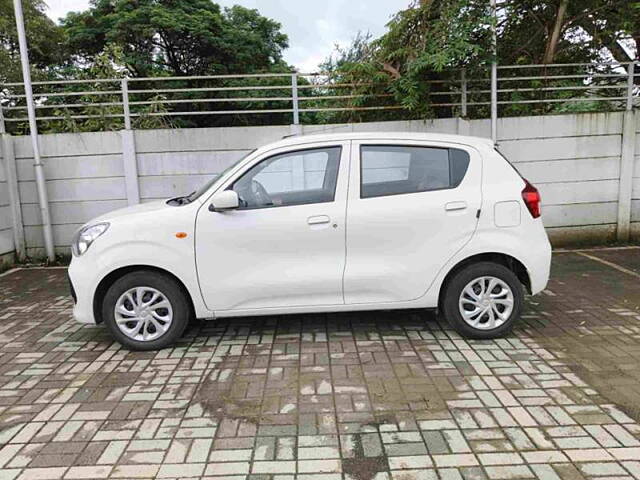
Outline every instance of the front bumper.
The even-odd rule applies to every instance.
[[[75,257],[72,260],[67,272],[72,293],[74,299],[73,316],[76,321],[86,324],[96,324],[93,309],[93,300],[97,285],[95,285],[95,268],[87,265],[79,265],[86,259],[79,259]]]
[[[68,285],[70,290],[70,294],[73,300],[74,304],[74,306],[77,302],[77,297],[73,284],[70,277],[68,273],[67,272],[67,277]]]

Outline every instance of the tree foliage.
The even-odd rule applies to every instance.
[[[177,76],[238,73],[268,71],[283,65],[282,52],[288,45],[287,36],[280,31],[280,24],[262,16],[257,11],[238,6],[222,9],[210,0],[92,0],[90,8],[84,12],[68,14],[62,21],[62,26],[68,36],[69,47],[83,62],[91,62],[109,45],[116,45],[122,49],[124,63],[133,76],[173,75]]]
[[[168,126],[211,126],[286,123],[291,122],[290,77],[187,79],[181,77],[232,74],[292,72],[293,68],[282,59],[289,40],[278,22],[260,15],[258,11],[238,6],[222,8],[211,0],[92,0],[86,11],[69,13],[58,25],[46,17],[44,0],[23,0],[34,79],[81,79],[91,83],[56,86],[56,95],[40,99],[39,112],[64,119],[42,124],[43,129],[72,131],[122,128],[118,78],[131,76],[138,92],[132,95],[135,126],[145,128]],[[498,0],[497,20],[493,19],[489,0],[418,0],[392,17],[383,36],[358,34],[347,48],[338,48],[321,67],[328,74],[312,86],[300,78],[301,106],[312,110],[329,106],[332,111],[302,113],[303,121],[326,122],[423,118],[461,114],[453,104],[460,99],[460,72],[463,67],[468,78],[487,78],[487,68],[492,58],[492,28],[497,32],[497,59],[501,65],[543,65],[516,71],[501,70],[501,88],[511,89],[499,98],[529,101],[540,98],[546,102],[500,105],[501,114],[520,115],[536,112],[593,111],[608,106],[589,99],[596,95],[620,95],[615,89],[591,92],[591,86],[608,82],[608,78],[535,80],[520,84],[509,77],[575,73],[567,67],[552,69],[544,65],[612,60],[621,62],[637,59],[640,42],[640,0]],[[0,0],[0,82],[18,82],[21,76],[12,0]],[[477,104],[469,115],[487,116],[488,83],[473,85],[485,95],[470,93],[469,101]],[[621,73],[619,68],[591,68],[592,73]],[[273,110],[267,114],[233,114],[241,110]],[[90,81],[105,76],[116,79],[116,85]],[[91,90],[96,93],[64,97],[61,93]],[[141,77],[179,77],[173,80],[151,81]],[[578,94],[583,100],[576,103],[567,101]],[[74,110],[66,106],[69,102],[82,104]],[[211,115],[209,109],[230,113]],[[11,97],[12,107],[23,101]],[[269,88],[241,90],[242,86]],[[180,89],[180,93],[166,91],[171,88]]]
[[[65,35],[63,30],[45,15],[46,4],[41,0],[22,0],[25,23],[25,28],[29,42],[29,57],[32,68],[32,74],[36,79],[46,76],[48,72],[57,67],[66,63],[68,58],[65,46]],[[22,79],[17,32],[12,0],[0,0],[0,83],[18,82]]]

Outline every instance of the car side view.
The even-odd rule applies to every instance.
[[[255,150],[190,195],[128,207],[93,219],[77,232],[72,243],[73,258],[68,272],[75,304],[74,317],[82,323],[104,323],[117,341],[133,350],[150,350],[168,347],[179,339],[190,319],[302,313],[400,309],[436,309],[462,335],[469,338],[496,338],[510,331],[522,311],[525,292],[536,294],[545,288],[549,276],[551,248],[540,217],[540,195],[486,139],[451,135],[389,132],[385,133],[349,133],[291,137]]]

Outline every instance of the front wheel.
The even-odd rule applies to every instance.
[[[146,270],[128,273],[114,282],[112,286],[108,289],[103,301],[102,315],[107,327],[118,342],[132,350],[158,350],[172,345],[178,340],[186,328],[190,315],[190,306],[185,294],[176,281],[170,277],[159,272]]]
[[[524,295],[522,285],[514,273],[503,265],[490,262],[482,262],[470,265],[456,273],[446,287],[442,304],[442,310],[445,317],[456,331],[463,336],[476,339],[489,339],[499,337],[509,332],[520,315],[523,307]]]

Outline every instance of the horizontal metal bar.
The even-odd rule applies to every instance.
[[[121,90],[117,90],[101,91],[98,90],[94,91],[68,92],[37,93],[34,93],[34,97],[57,97],[72,96],[95,95],[121,95]],[[10,94],[5,96],[5,98],[24,98],[27,96],[23,94]]]
[[[129,94],[141,94],[145,93],[149,94],[160,93],[189,92],[222,91],[239,91],[248,90],[252,91],[261,90],[285,90],[289,91],[291,89],[291,85],[284,85],[280,86],[249,86],[217,87],[177,88],[171,88],[149,89],[142,90],[138,89],[129,90]],[[337,88],[355,86],[368,86],[372,84],[338,84],[316,85],[299,85],[297,89],[312,89],[333,88]]]
[[[171,88],[149,89],[142,90],[136,89],[129,90],[129,94],[135,94],[148,93],[152,94],[161,93],[186,92],[213,91],[228,91],[251,90],[290,90],[291,86],[289,85],[284,85],[280,86],[249,86],[227,87],[208,87],[186,88]]]
[[[385,98],[392,97],[394,94],[374,94],[370,95],[337,95],[315,96],[299,97],[298,100],[303,101],[321,100],[344,99],[363,98],[361,97],[372,98]]]
[[[132,105],[143,105],[166,104],[202,103],[214,103],[237,102],[239,103],[244,102],[261,101],[265,102],[270,101],[291,101],[292,97],[249,97],[245,98],[215,98],[193,99],[168,99],[144,101],[136,101],[128,102]]]
[[[301,112],[310,112],[333,111],[355,111],[378,110],[390,110],[405,109],[405,107],[399,106],[383,106],[379,107],[340,107],[318,108],[312,108],[300,109]]]
[[[103,106],[121,106],[124,104],[121,102],[103,102],[101,103],[60,104],[36,105],[35,106],[36,109],[69,108],[83,108]],[[2,107],[6,110],[26,110],[28,106],[13,106],[11,107]]]
[[[629,61],[627,62],[608,62],[586,63],[577,63],[555,64],[541,64],[519,65],[500,65],[496,68],[501,69],[518,69],[535,68],[544,67],[542,68],[550,67],[554,68],[558,67],[579,66],[619,66],[628,65],[632,63],[636,63],[638,61]]]
[[[121,118],[125,115],[121,114],[107,114],[105,115],[79,115],[57,116],[38,117],[37,120],[40,121],[61,121],[71,119],[77,120],[78,119],[84,119],[107,118]],[[5,118],[5,122],[24,122],[29,120],[26,116],[21,118]]]
[[[497,79],[500,81],[510,81],[533,80],[544,80],[567,79],[590,78],[619,78],[626,81],[627,76],[623,74],[592,74],[586,73],[579,75],[561,75],[537,76],[515,77],[501,77]]]
[[[154,77],[134,77],[128,78],[128,82],[145,81],[164,81],[189,80],[201,80],[224,79],[251,78],[260,78],[289,77],[297,72],[287,72],[285,73],[272,73],[250,74],[234,74],[212,75],[184,76]]]
[[[506,100],[497,102],[500,104],[523,104],[546,103],[557,103],[568,102],[591,101],[605,101],[626,100],[626,97],[582,97],[578,98],[554,99],[521,100],[517,100],[511,101]]]
[[[102,79],[86,79],[88,80],[80,79],[63,80],[43,81],[36,81],[32,82],[32,85],[63,85],[72,84],[95,83],[119,83],[123,79],[107,78]],[[23,83],[21,82],[2,83],[2,85],[7,86],[12,86],[23,87]]]
[[[559,91],[582,90],[589,90],[622,89],[626,89],[626,85],[612,85],[614,86],[605,85],[597,86],[590,85],[588,86],[579,86],[557,87],[526,88],[498,89],[498,93],[505,93],[522,92],[533,91],[531,92],[540,91]]]

